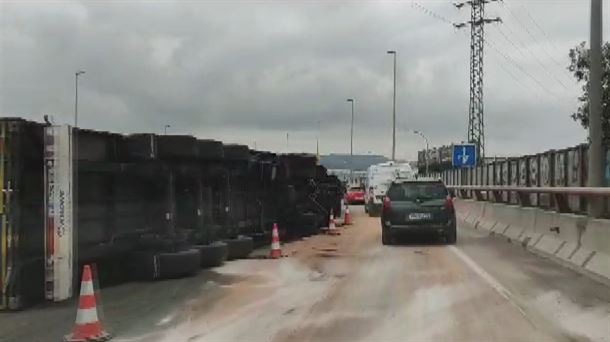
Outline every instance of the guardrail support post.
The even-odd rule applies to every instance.
[[[517,196],[519,201],[519,204],[524,207],[530,207],[531,205],[530,195],[526,193],[521,192],[517,192]]]
[[[570,211],[569,205],[568,203],[567,196],[563,194],[556,193],[552,195],[554,196],[553,197],[556,211],[559,213],[566,213]]]
[[[460,198],[468,198],[467,193],[467,191],[465,190],[461,189],[459,190]]]

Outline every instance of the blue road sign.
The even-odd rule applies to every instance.
[[[453,166],[458,167],[475,167],[477,163],[477,150],[475,144],[463,144],[459,145],[453,145],[453,156],[452,160]]]

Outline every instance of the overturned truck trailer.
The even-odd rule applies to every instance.
[[[17,309],[45,300],[56,302],[71,298],[77,289],[83,264],[95,264],[102,287],[131,280],[150,280],[188,276],[201,268],[221,265],[225,260],[246,257],[254,247],[269,244],[272,225],[278,222],[286,238],[313,234],[327,224],[329,212],[341,213],[340,201],[344,190],[336,177],[327,175],[326,169],[318,165],[315,156],[303,154],[278,155],[268,152],[250,150],[244,145],[225,144],[212,140],[200,140],[191,136],[142,134],[125,135],[61,126],[48,126],[19,119],[2,118],[0,122],[0,305],[0,309]]]

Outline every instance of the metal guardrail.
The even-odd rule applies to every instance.
[[[577,196],[585,198],[588,200],[602,200],[605,198],[610,198],[610,187],[532,187],[510,186],[483,186],[461,185],[448,185],[447,188],[458,192],[460,198],[474,198],[479,201],[490,201],[500,203],[506,203],[506,197],[510,198],[510,194],[514,194],[521,206],[532,206],[531,195],[547,194],[552,197],[549,202],[549,207],[561,213],[574,212],[570,208],[568,201],[569,196]],[[505,192],[509,195],[504,197]]]
[[[446,188],[457,190],[486,191],[508,191],[526,193],[531,194],[542,193],[555,194],[576,195],[596,197],[610,197],[610,187],[532,187],[498,186],[468,186],[464,185],[462,186],[450,185]]]

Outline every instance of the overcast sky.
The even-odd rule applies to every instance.
[[[43,113],[52,115],[57,123],[73,123],[74,110],[74,71],[87,70],[79,79],[79,126],[125,133],[142,132],[162,132],[165,124],[171,125],[170,132],[245,144],[275,151],[315,151],[315,139],[319,133],[321,153],[349,153],[350,106],[345,99],[355,97],[355,153],[391,154],[392,59],[385,50],[398,50],[397,95],[398,138],[397,157],[414,159],[424,141],[408,131],[415,128],[427,133],[433,146],[466,140],[469,87],[469,30],[456,30],[448,23],[469,20],[469,8],[458,10],[448,1],[183,1],[132,2],[101,1],[80,2],[48,1],[0,2],[0,116],[16,116],[41,121]],[[587,133],[568,117],[576,107],[580,89],[566,69],[569,49],[589,36],[589,0],[526,1],[508,0],[486,6],[487,17],[502,17],[503,23],[486,26],[487,41],[485,60],[485,119],[488,155],[515,155],[571,146],[583,142]],[[610,36],[610,1],[604,0],[604,41]]]

